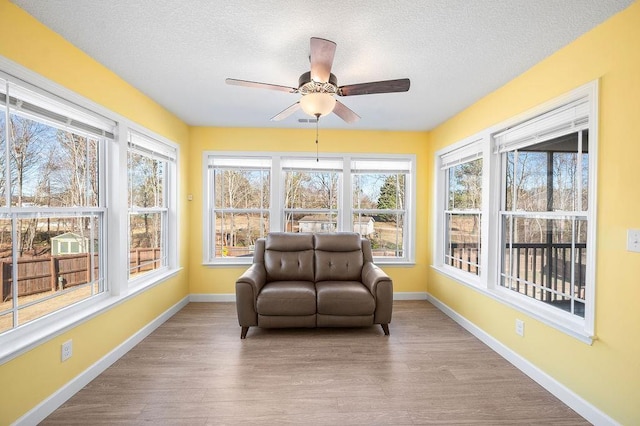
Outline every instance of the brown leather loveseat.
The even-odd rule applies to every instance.
[[[380,324],[385,334],[389,334],[388,325],[392,317],[393,284],[388,275],[373,263],[370,243],[357,233],[271,233],[256,242],[253,263],[236,282],[236,301],[239,324],[242,328],[241,338],[245,338],[249,327],[254,326],[265,328],[304,327],[358,327]]]

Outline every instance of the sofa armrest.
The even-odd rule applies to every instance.
[[[257,326],[256,299],[258,294],[266,282],[266,272],[263,263],[254,263],[237,279],[235,288],[236,292],[236,305],[239,323],[243,327]]]
[[[393,284],[391,279],[385,272],[372,262],[365,262],[362,271],[362,282],[369,290],[374,297],[376,302],[376,308],[374,316],[374,323],[379,324],[387,324],[391,321],[393,301]]]
[[[369,289],[374,297],[376,297],[376,293],[377,287],[380,283],[388,281],[391,282],[390,277],[380,268],[372,262],[365,262],[362,269],[362,281],[365,286]]]
[[[265,284],[266,282],[266,271],[263,263],[254,263],[237,279],[236,284],[241,283],[246,283],[252,286],[254,291],[254,295],[258,296],[257,295]]]

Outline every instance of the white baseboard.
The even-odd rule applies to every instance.
[[[187,296],[164,312],[121,344],[58,390],[53,394],[21,417],[13,425],[27,426],[37,425],[60,406],[134,347],[161,325],[187,305],[189,301],[189,297]]]
[[[231,294],[190,294],[189,299],[190,302],[235,302],[235,293]]]
[[[190,302],[235,302],[235,294],[192,294],[188,297]],[[427,300],[427,292],[395,292],[393,296],[393,300]]]
[[[620,424],[561,383],[506,346],[465,318],[436,298],[429,294],[427,300],[489,347],[508,361],[559,399],[565,404],[582,416],[588,421],[595,425],[608,425],[617,426]]]
[[[393,300],[427,300],[428,296],[429,295],[425,292],[394,292],[393,296]]]

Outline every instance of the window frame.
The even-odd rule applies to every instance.
[[[366,157],[353,156],[350,162],[350,176],[352,180],[349,187],[351,191],[350,197],[351,201],[349,222],[354,232],[355,221],[354,217],[372,216],[377,214],[402,216],[402,248],[403,252],[413,245],[415,228],[411,228],[410,221],[415,219],[415,215],[409,210],[414,204],[415,197],[414,193],[415,183],[415,164],[404,157],[389,157],[382,159],[376,156]],[[404,175],[404,208],[383,209],[379,208],[368,209],[357,206],[353,198],[354,176],[367,174],[372,175],[381,174],[396,175],[396,196],[399,183],[398,176]],[[412,254],[401,256],[379,256],[373,255],[374,259],[377,263],[390,264],[401,262],[407,257],[413,259]],[[376,250],[373,246],[374,240],[372,240],[372,252]],[[396,229],[399,227],[396,220]],[[382,161],[385,165],[379,165]],[[386,180],[381,188],[385,186]],[[358,226],[362,227],[359,221]]]
[[[327,157],[319,158],[300,156],[291,157],[287,156],[279,158],[282,188],[277,196],[281,197],[283,206],[281,214],[281,225],[276,229],[281,230],[287,229],[287,218],[288,214],[320,215],[327,215],[335,220],[335,227],[329,230],[334,232],[342,229],[340,221],[340,213],[344,207],[344,186],[342,183],[344,180],[344,169],[342,161]],[[326,208],[307,208],[287,206],[286,200],[287,182],[287,172],[302,173],[325,173],[329,174],[334,173],[337,180],[336,194],[334,194],[335,208],[330,207]],[[333,221],[329,223],[333,226]]]
[[[250,263],[246,259],[238,257],[216,257],[215,238],[211,238],[212,229],[216,229],[216,210],[224,213],[229,212],[262,214],[263,211],[267,211],[269,225],[271,229],[274,218],[272,212],[273,200],[273,183],[274,179],[273,166],[270,159],[265,154],[248,156],[231,153],[222,153],[218,155],[207,155],[207,150],[203,155],[203,161],[202,165],[203,175],[203,227],[204,231],[203,240],[203,264],[222,264],[229,265]],[[259,208],[242,209],[224,208],[216,208],[215,201],[215,159],[219,161],[222,170],[245,170],[268,171],[270,188],[269,201],[269,207],[265,208],[261,204]],[[243,169],[243,160],[255,163]]]
[[[105,166],[101,169],[99,179],[100,191],[104,215],[102,230],[104,236],[101,256],[105,292],[53,312],[23,325],[18,326],[0,334],[0,365],[98,315],[177,274],[181,269],[178,260],[179,245],[177,200],[178,196],[177,182],[179,157],[179,146],[103,106],[0,55],[0,79],[19,85],[58,105],[73,119],[79,118],[81,122],[89,120],[90,130],[103,121],[114,122],[113,140],[103,144],[103,159]],[[169,245],[168,268],[161,273],[150,276],[129,289],[128,274],[127,193],[121,190],[127,183],[127,140],[125,136],[130,128],[145,133],[176,147],[176,167],[170,185],[174,200],[169,208],[170,222],[168,239],[177,243]],[[32,208],[35,213],[44,213],[48,209]],[[79,210],[94,212],[95,208]]]
[[[11,115],[45,126],[47,132],[62,131],[85,139],[86,147],[95,142],[95,159],[97,192],[90,192],[90,155],[88,149],[76,164],[83,164],[85,173],[80,179],[84,188],[79,193],[80,200],[74,199],[69,206],[65,204],[53,207],[49,205],[42,206],[18,205],[13,203],[12,186],[11,179],[5,179],[3,201],[0,213],[3,219],[11,221],[12,233],[12,268],[15,272],[20,261],[16,253],[15,230],[17,223],[22,220],[34,219],[89,218],[93,224],[87,238],[90,259],[89,268],[91,279],[86,283],[79,284],[75,290],[64,290],[31,302],[20,303],[17,288],[16,280],[12,280],[12,307],[2,314],[12,316],[13,325],[0,333],[0,343],[4,337],[14,334],[20,335],[38,327],[40,323],[64,311],[74,311],[79,306],[90,304],[102,299],[109,291],[107,283],[108,273],[106,253],[107,213],[105,169],[107,147],[113,140],[116,126],[115,122],[78,106],[70,106],[63,100],[1,70],[0,81],[3,85],[2,92],[4,100],[1,112],[5,120],[5,149],[0,155],[6,156],[5,168],[2,172],[11,174],[10,145],[9,126]],[[19,323],[20,311],[77,291],[83,288],[90,288],[90,295],[82,299],[63,306],[24,323]],[[98,241],[97,250],[92,241]],[[47,138],[44,143],[48,145],[51,141]],[[85,201],[80,205],[75,205],[80,201]],[[94,260],[98,253],[98,262]]]
[[[597,203],[598,91],[599,83],[597,79],[531,109],[440,150],[435,153],[435,180],[434,227],[432,267],[439,272],[481,293],[528,315],[587,344],[592,344],[595,337],[596,246]],[[531,123],[548,114],[581,99],[586,99],[589,135],[587,233],[587,254],[585,283],[585,314],[584,319],[518,293],[500,285],[502,250],[501,243],[503,235],[501,207],[504,200],[504,185],[506,166],[497,147],[497,137],[524,124]],[[481,239],[483,243],[482,247],[480,276],[474,277],[450,267],[443,262],[445,234],[444,213],[447,206],[446,171],[442,170],[443,160],[475,141],[480,144],[483,158]],[[557,131],[544,125],[541,130]]]
[[[437,175],[435,183],[436,187],[434,193],[436,197],[435,203],[436,207],[435,217],[437,230],[435,235],[434,260],[434,265],[444,270],[447,274],[462,280],[466,280],[475,285],[480,285],[486,274],[486,243],[485,249],[481,250],[478,261],[479,273],[473,274],[450,265],[446,261],[447,252],[446,245],[448,240],[447,235],[447,215],[449,211],[449,171],[456,166],[480,159],[482,163],[482,207],[476,211],[465,211],[465,213],[480,215],[480,243],[487,241],[485,233],[487,218],[486,212],[487,186],[485,181],[488,174],[485,170],[486,166],[485,156],[483,150],[483,144],[484,138],[480,135],[474,135],[436,153],[435,169]]]
[[[178,146],[174,143],[156,135],[151,137],[148,130],[138,130],[129,126],[127,134],[127,157],[132,151],[152,159],[164,161],[165,173],[163,185],[163,201],[161,207],[157,206],[150,208],[140,208],[132,209],[127,199],[128,220],[127,245],[127,266],[130,273],[130,217],[131,213],[148,212],[161,214],[162,229],[160,246],[161,250],[161,266],[134,277],[128,276],[129,286],[135,286],[151,282],[158,276],[165,274],[177,264],[177,252],[174,244],[170,244],[171,238],[177,238],[177,188],[176,184],[177,178]],[[129,178],[127,169],[127,188],[129,188]]]
[[[269,223],[269,232],[283,231],[285,209],[284,204],[284,171],[288,160],[299,159],[316,162],[317,157],[315,153],[264,152],[234,151],[205,151],[202,158],[203,182],[203,265],[212,266],[247,265],[251,263],[251,257],[239,258],[212,257],[212,230],[216,226],[212,214],[213,183],[209,173],[210,158],[232,159],[240,164],[242,159],[261,158],[268,158],[271,164]],[[374,261],[379,264],[411,265],[415,263],[415,206],[416,156],[412,154],[353,154],[326,153],[319,156],[319,160],[340,161],[342,165],[342,172],[338,197],[337,231],[353,231],[352,175],[351,170],[353,160],[405,161],[409,164],[408,177],[405,190],[406,194],[405,221],[406,231],[404,237],[404,257],[374,257]]]

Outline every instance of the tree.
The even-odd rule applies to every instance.
[[[9,149],[10,155],[12,196],[16,195],[16,206],[22,207],[26,196],[31,194],[25,193],[27,181],[42,168],[42,154],[45,150],[47,140],[50,135],[50,127],[42,123],[16,115],[10,115],[9,125],[10,135],[10,144]],[[25,250],[33,250],[33,244],[36,233],[37,219],[25,220],[21,220],[20,235],[18,242],[18,252],[21,257]]]
[[[65,207],[94,206],[98,205],[98,141],[92,138],[79,135],[68,131],[58,130],[55,138],[57,158],[55,162],[57,166],[51,173],[50,185],[51,191],[55,191],[55,197],[52,193],[52,202]],[[90,225],[90,217],[85,217],[71,220],[72,231],[76,232],[83,236],[89,233]]]
[[[450,192],[449,195],[449,210],[477,210],[481,208],[482,194],[482,160],[478,159],[470,162],[463,163],[449,169],[450,176],[449,181]],[[478,214],[452,214],[451,221],[461,234],[458,236],[459,240],[454,242],[461,243],[467,243],[470,236],[473,242],[477,241],[480,223]]]
[[[261,204],[260,198],[261,187],[254,188],[256,185],[251,184],[252,173],[257,173],[251,170],[235,170],[216,170],[214,178],[215,209],[247,209]],[[228,213],[221,212],[216,219],[217,229],[220,239],[220,245],[224,247],[237,245],[239,239],[243,239],[245,244],[247,243],[247,237],[239,238],[240,227],[239,220],[240,215],[232,211]],[[247,231],[249,227],[249,220],[247,217]]]
[[[41,153],[44,151],[47,138],[50,131],[50,127],[39,122],[14,115],[10,115],[10,154],[12,194],[17,197],[16,206],[22,206],[25,193],[25,184],[30,177],[35,173],[41,164]]]
[[[163,180],[164,170],[162,162],[153,158],[133,152],[129,153],[129,177],[130,183],[129,187],[130,193],[129,195],[131,207],[146,208],[161,207],[163,204]],[[142,213],[143,233],[136,235],[133,224],[131,231],[131,243],[132,247],[159,247],[161,238],[161,216],[157,213]]]
[[[377,208],[381,210],[400,210],[404,209],[405,177],[403,174],[394,174],[386,177],[380,189],[380,193],[378,199]],[[396,217],[395,215],[381,214],[376,219],[383,222],[394,221]]]

